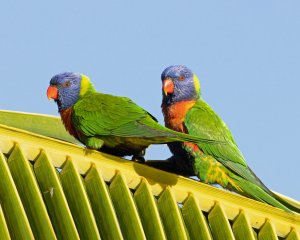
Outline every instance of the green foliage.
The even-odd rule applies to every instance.
[[[79,142],[68,133],[62,123],[60,117],[30,113],[24,113],[8,111],[0,110],[0,124],[2,124],[21,129],[34,133],[53,138],[58,139],[72,143],[79,144]]]
[[[54,125],[50,126],[47,131],[43,130],[43,124],[54,122],[63,129],[59,118],[35,115],[31,115],[33,120],[27,114],[0,112],[0,122],[9,124],[8,114],[12,117],[12,127],[0,125],[0,239],[88,239],[150,239],[213,239],[257,239],[254,230],[258,233],[258,239],[275,239],[279,236],[288,239],[299,240],[300,217],[275,208],[198,182],[132,162],[94,151],[87,151],[82,147],[48,138],[35,134],[38,133],[48,136],[52,131],[52,135],[66,140],[67,132],[60,131],[55,132]],[[43,122],[39,125],[38,117],[43,117]],[[34,134],[22,131],[33,129]],[[24,130],[17,129],[18,125]],[[21,116],[25,116],[23,123]]]

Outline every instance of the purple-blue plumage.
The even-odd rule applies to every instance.
[[[183,101],[188,101],[196,99],[199,97],[199,93],[196,91],[193,78],[193,74],[192,71],[185,66],[183,65],[174,65],[167,68],[162,72],[161,76],[161,80],[164,81],[169,79],[173,81],[174,86],[174,90],[173,94],[167,95],[163,93],[163,104],[167,105],[168,106],[175,103]]]
[[[80,93],[80,84],[82,76],[78,73],[67,72],[63,72],[52,77],[50,81],[50,85],[55,86],[57,87],[59,91],[59,95],[57,100],[54,100],[57,102],[59,111],[60,112],[73,106],[78,99],[79,99]]]
[[[183,65],[173,65],[168,67],[162,72],[161,76],[161,80],[163,80],[168,77],[175,79],[179,79],[180,76],[183,75],[187,78],[192,77],[193,75],[192,71],[185,66]]]

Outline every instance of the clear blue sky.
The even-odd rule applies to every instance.
[[[254,172],[272,189],[300,200],[300,157],[299,153],[300,119],[300,1],[293,1],[169,1],[117,1],[1,1],[0,6],[1,11],[0,20],[0,65],[1,69],[0,108],[4,109],[57,115],[57,106],[46,99],[45,93],[50,79],[54,74],[64,71],[74,71],[84,73],[90,77],[99,91],[116,95],[127,96],[156,116],[163,123],[160,107],[161,99],[161,86],[160,75],[163,69],[172,64],[185,64],[195,71],[201,82],[203,97],[225,121],[232,131],[238,144]],[[167,158],[170,154],[166,146],[152,147],[145,156],[149,159]]]

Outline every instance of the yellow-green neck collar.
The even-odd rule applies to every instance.
[[[85,75],[81,74],[81,80],[80,93],[80,97],[83,97],[86,93],[90,92],[94,92],[96,91],[94,87],[89,78]]]
[[[193,77],[195,90],[198,96],[199,94],[200,96],[201,91],[200,84],[198,77],[194,74],[193,73]]]

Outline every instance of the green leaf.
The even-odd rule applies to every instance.
[[[86,188],[93,211],[97,224],[98,228],[101,229],[100,236],[101,234],[101,239],[108,239],[106,240],[115,239],[113,240],[123,239],[122,235],[115,212],[114,208],[109,195],[108,188],[95,166],[92,166],[85,178],[85,182]]]
[[[8,229],[12,238],[17,239],[34,239],[29,223],[27,219],[25,211],[23,207],[16,188],[15,186],[4,156],[1,152],[0,154],[0,174],[1,178],[0,185],[0,191],[1,205]]]
[[[261,240],[276,240],[278,239],[275,231],[271,223],[267,220],[263,226],[260,230],[258,235],[258,239]]]
[[[37,183],[34,175],[29,161],[25,159],[24,155],[19,146],[16,144],[8,160],[8,165],[17,188],[25,210],[35,238],[40,239],[56,239],[55,234],[53,229],[45,206]]]
[[[213,239],[220,240],[226,239],[227,240],[233,240],[235,239],[233,234],[228,220],[224,211],[220,205],[219,203],[216,203],[212,210],[210,212],[208,216],[208,220],[212,230],[213,238]]]
[[[180,240],[189,239],[189,237],[185,229],[185,226],[181,215],[176,201],[170,188],[168,186],[167,188],[161,195],[158,201],[158,206],[159,212],[163,222],[165,231],[168,239],[176,239]]]
[[[256,239],[252,228],[244,212],[242,210],[234,222],[233,226],[232,227],[233,232],[236,239],[237,240],[243,240],[245,239],[254,240]]]
[[[192,194],[191,194],[185,202],[182,208],[182,214],[191,238],[192,239],[197,239],[197,238],[205,240],[212,240],[212,237],[206,220],[200,208],[198,203]]]
[[[10,238],[9,232],[7,227],[5,219],[1,206],[0,207],[0,235],[2,240],[9,240]]]
[[[55,116],[46,115],[29,113],[25,113],[8,111],[0,110],[0,124],[1,124],[24,130],[41,135],[58,139],[72,143],[79,144],[79,142],[66,131],[64,127],[60,118]]]
[[[97,227],[87,195],[84,188],[83,182],[81,177],[76,170],[74,164],[71,160],[67,160],[60,174],[60,177],[65,194],[74,220],[79,234],[81,239],[100,239],[100,236]]]
[[[119,222],[122,232],[124,239],[135,239],[139,240],[142,239],[146,239],[141,222],[139,218],[138,213],[133,200],[132,195],[127,186],[123,177],[120,173],[117,173],[109,187],[111,196]]]
[[[89,238],[96,239],[102,238],[127,239],[163,238],[172,239],[209,239],[209,230],[215,239],[234,239],[233,233],[237,239],[247,238],[252,239],[251,234],[257,239],[257,235],[255,231],[259,232],[259,239],[278,239],[299,240],[300,217],[296,214],[289,213],[260,202],[189,179],[96,151],[88,151],[82,147],[24,131],[16,128],[0,124],[0,238],[4,240],[9,233],[11,239],[34,239],[33,235],[52,238],[54,230],[58,239],[79,239],[78,235],[83,239]],[[55,168],[63,167],[60,175]],[[208,212],[208,225],[204,212]],[[18,124],[22,125],[20,117]],[[34,162],[34,172],[31,166]]]
[[[7,225],[12,238],[19,239],[33,239],[33,235],[28,221],[23,206],[12,177],[9,171],[5,158],[1,152],[0,155],[0,174],[1,178],[0,185],[0,194],[1,204]]]
[[[157,204],[151,192],[150,188],[148,184],[145,180],[142,180],[139,186],[135,192],[134,195],[135,202],[142,222],[147,239],[159,240],[160,239],[166,239],[162,223],[160,219],[159,213],[157,208]]]
[[[42,192],[45,204],[47,206],[48,212],[52,222],[53,227],[56,233],[57,239],[79,239],[79,236],[77,232],[76,227],[74,222],[66,199],[56,171],[45,152],[42,152],[37,160],[34,165],[34,169],[41,192]]]
[[[300,237],[297,236],[297,231],[296,233],[295,229],[292,229],[292,230],[288,235],[286,239],[287,240],[299,240],[300,238]]]

